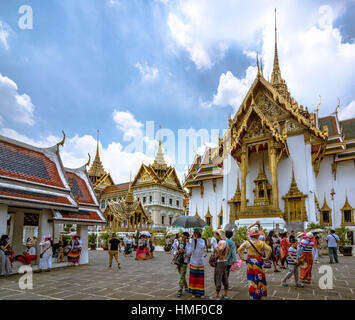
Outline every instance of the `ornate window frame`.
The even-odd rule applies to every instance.
[[[354,216],[354,208],[352,207],[351,206],[348,200],[347,194],[346,197],[345,203],[342,209],[341,208],[342,218],[342,224],[345,225],[355,225]],[[351,213],[351,220],[350,222],[346,222],[344,218],[345,218],[345,211],[350,211]]]
[[[332,210],[327,204],[326,200],[326,196],[324,194],[324,202],[322,208],[320,210],[320,224],[327,226],[332,226]],[[329,222],[324,222],[323,217],[323,212],[329,212]]]

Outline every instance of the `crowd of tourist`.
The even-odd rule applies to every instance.
[[[64,256],[67,256],[67,260],[77,265],[79,264],[82,243],[79,235],[74,235],[70,241],[64,241],[61,237],[58,243],[53,244],[52,237],[50,234],[44,236],[40,243],[36,237],[30,237],[26,239],[25,249],[21,255],[15,255],[15,253],[11,246],[8,235],[2,235],[0,241],[0,275],[5,276],[12,273],[13,265],[14,261],[18,261],[25,265],[30,265],[39,258],[39,264],[38,272],[46,271],[49,272],[52,268],[52,260],[56,255],[58,263],[64,262]],[[37,245],[38,243],[39,257],[37,253]]]
[[[296,234],[294,230],[290,232],[282,232],[277,234],[274,230],[264,233],[262,226],[257,221],[248,227],[248,238],[237,249],[235,243],[232,239],[233,235],[232,231],[215,230],[210,241],[211,255],[208,262],[214,269],[214,276],[215,294],[209,298],[215,300],[230,298],[228,296],[230,271],[239,270],[242,265],[246,264],[246,279],[249,286],[249,295],[251,299],[259,300],[267,295],[267,282],[265,270],[273,267],[273,272],[281,272],[281,269],[288,269],[282,280],[281,285],[288,286],[288,280],[293,276],[296,288],[303,288],[305,284],[311,283],[313,263],[318,263],[320,239],[317,233],[307,232],[300,232]],[[201,236],[201,231],[197,228],[189,241],[189,233],[177,234],[173,242],[167,235],[164,250],[168,253],[173,252],[173,259],[172,263],[176,264],[179,275],[179,287],[177,296],[181,297],[183,293],[189,292],[193,298],[205,296],[205,284],[206,242]],[[326,239],[328,246],[330,263],[338,262],[337,250],[339,238],[333,229]],[[189,269],[188,282],[185,280]]]

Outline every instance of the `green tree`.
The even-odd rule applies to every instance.
[[[247,235],[248,233],[247,226],[243,226],[238,228],[234,231],[235,233],[234,240],[237,246],[240,246],[246,239],[247,241],[248,235]]]
[[[209,226],[205,228],[204,229],[202,234],[202,238],[206,239],[206,241],[210,240],[212,238],[213,234],[213,229]]]
[[[335,229],[335,233],[338,235],[340,240],[339,243],[342,246],[350,245],[350,241],[347,238],[347,233],[351,230],[343,225],[340,226],[342,227]]]
[[[88,239],[89,244],[95,244],[97,239],[97,235],[93,233],[91,234],[89,234]]]
[[[310,222],[312,223],[309,223],[306,229],[306,231],[308,231],[316,229],[321,229],[326,230],[327,228],[327,227],[321,224]]]

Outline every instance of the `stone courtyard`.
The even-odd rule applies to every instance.
[[[33,290],[20,290],[18,282],[20,275],[13,275],[6,278],[0,278],[0,299],[11,300],[31,299],[36,300],[123,300],[177,300],[192,299],[186,292],[181,298],[177,298],[178,276],[175,266],[170,263],[172,256],[162,252],[156,252],[154,259],[145,261],[137,261],[132,257],[125,257],[120,253],[121,267],[119,271],[115,263],[111,271],[107,266],[108,259],[106,251],[89,251],[90,264],[77,267],[66,267],[58,268],[49,272],[33,273]],[[307,285],[303,288],[295,288],[292,278],[287,288],[281,286],[280,282],[286,270],[275,274],[272,269],[267,269],[268,296],[265,300],[271,299],[276,300],[294,299],[317,300],[350,299],[355,300],[355,257],[340,257],[340,263],[330,265],[333,270],[333,289],[319,289],[319,278],[323,275],[318,272],[320,266],[328,263],[328,256],[322,256],[319,264],[314,264],[312,284]],[[245,266],[242,270],[231,273],[230,280],[231,289],[229,297],[236,300],[244,300],[249,299],[245,272]],[[205,281],[206,291],[206,298],[214,294],[213,269],[207,264]]]

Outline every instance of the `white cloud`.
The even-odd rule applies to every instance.
[[[16,122],[20,123],[24,123],[29,125],[33,125],[35,121],[33,115],[34,110],[34,106],[31,101],[31,98],[26,94],[19,94],[17,85],[14,81],[0,73],[0,112],[1,116],[5,118],[9,118]]]
[[[346,106],[340,110],[339,115],[339,119],[342,120],[350,119],[351,118],[355,118],[355,100],[353,100]]]
[[[143,123],[137,121],[134,117],[130,112],[119,111],[115,109],[113,113],[113,118],[116,124],[118,129],[123,132],[124,136],[124,140],[129,140],[132,138],[143,135],[142,129],[143,127]]]
[[[180,0],[175,7],[171,7],[167,22],[174,42],[188,52],[197,69],[211,68],[216,61],[220,60],[231,45],[239,47],[245,55],[251,59],[251,65],[255,67],[255,52],[259,50],[259,57],[263,57],[264,73],[266,78],[271,74],[273,62],[274,48],[274,8],[277,7],[278,39],[278,50],[282,76],[287,82],[290,91],[297,101],[313,110],[318,101],[318,94],[322,96],[321,116],[326,115],[334,111],[338,95],[342,101],[350,101],[354,100],[353,84],[355,80],[353,69],[355,62],[355,43],[349,42],[344,42],[340,30],[334,26],[334,21],[341,17],[342,13],[346,11],[347,2],[327,2],[332,5],[320,5],[316,2],[304,1],[259,1],[255,0],[247,1]],[[223,93],[221,85],[221,79],[227,84],[236,86],[237,82],[228,72],[221,75],[219,86],[213,101],[224,103],[228,100],[234,107],[237,100],[238,93],[233,97]],[[204,102],[201,106],[208,107],[211,104]]]
[[[111,142],[105,149],[100,143],[100,158],[106,171],[110,172],[110,173],[113,178],[115,183],[128,182],[130,176],[130,172],[132,172],[132,176],[137,173],[139,168],[142,163],[148,164],[153,162],[154,158],[148,156],[141,152],[136,152],[132,153],[124,151],[122,145],[118,142]],[[97,140],[93,136],[89,135],[80,136],[76,135],[71,137],[68,136],[65,142],[64,147],[60,149],[60,154],[65,167],[74,168],[80,167],[87,162],[88,158],[87,154],[90,153],[92,161],[96,153]],[[2,128],[0,131],[1,134],[10,138],[40,147],[47,147],[52,146],[59,142],[63,138],[61,137],[49,136],[39,140],[35,140],[23,135],[12,129],[6,128]]]
[[[0,41],[4,47],[6,49],[4,50],[9,50],[8,37],[9,37],[12,30],[7,24],[1,21],[0,22]]]
[[[146,63],[142,65],[141,63],[137,62],[135,65],[135,66],[139,71],[142,76],[142,79],[146,81],[151,81],[155,80],[158,76],[159,74],[159,70],[156,68],[152,66],[147,65]]]
[[[214,105],[223,106],[232,106],[236,112],[239,107],[246,94],[255,78],[257,71],[256,67],[251,67],[251,66],[247,68],[245,77],[240,79],[234,76],[230,70],[226,72],[221,74],[217,91],[213,98],[213,102],[204,104],[210,106]]]

